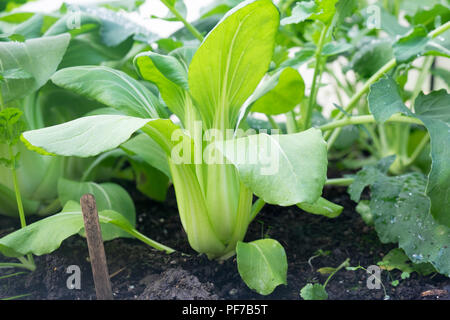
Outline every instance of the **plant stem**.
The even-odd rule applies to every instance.
[[[310,126],[313,108],[315,107],[319,83],[318,85],[317,80],[321,78],[322,68],[322,50],[326,40],[329,28],[330,28],[331,24],[328,24],[322,29],[317,48],[315,54],[315,65],[312,85],[310,95],[308,106],[306,110],[305,117],[303,121],[304,130],[308,129]]]
[[[260,198],[258,198],[253,205],[251,211],[250,218],[251,216],[250,221],[252,221],[261,210],[264,206],[266,204],[264,200]]]
[[[164,251],[169,254],[175,252],[175,250],[149,238],[134,229],[130,230],[126,230],[128,233],[135,237],[139,240],[156,249],[160,251]]]
[[[335,269],[333,273],[330,274],[330,275],[325,282],[323,286],[324,288],[326,287],[328,283],[331,279],[338,271],[344,267],[348,266],[349,264],[350,259],[348,258]]]
[[[293,111],[290,111],[286,113],[286,125],[287,133],[289,134],[298,132],[297,123],[295,119],[295,115]]]
[[[16,276],[24,274],[26,274],[26,272],[17,272],[15,273],[2,276],[0,276],[0,280],[5,279]]]
[[[161,1],[175,16],[178,20],[182,22],[185,26],[192,34],[196,38],[201,42],[205,39],[204,38],[200,32],[182,16],[175,7],[170,4],[167,0],[161,0]]]
[[[271,115],[267,115],[267,117],[273,129],[280,130],[280,128],[273,117]]]
[[[0,269],[3,268],[21,268],[26,269],[30,271],[34,271],[35,270],[35,266],[33,269],[29,264],[17,263],[0,263]]]
[[[355,116],[348,118],[331,122],[318,127],[320,129],[323,131],[331,130],[349,125],[363,124],[370,123],[377,123],[373,115],[363,115],[361,116]],[[422,121],[416,118],[406,116],[398,114],[394,114],[387,120],[384,122],[396,122],[423,125]]]
[[[327,179],[325,185],[342,186],[347,186],[351,185],[354,181],[354,178],[336,178],[332,179]]]
[[[17,204],[18,208],[21,226],[23,229],[26,225],[25,215],[22,202],[21,195],[18,183],[16,169],[16,165],[15,161],[16,161],[11,145],[9,145],[8,148],[10,158],[12,162],[11,172],[12,172],[13,181]]]
[[[420,92],[422,88],[423,84],[425,80],[429,74],[429,71],[433,63],[434,57],[430,56],[427,56],[424,61],[423,66],[420,72],[418,77],[410,99],[411,101],[411,109],[414,110],[414,103],[416,98]]]
[[[443,25],[431,31],[428,35],[428,37],[432,38],[436,37],[441,34],[450,29],[450,20]]]
[[[417,158],[428,143],[430,139],[430,135],[426,134],[425,135],[420,142],[410,157],[405,161],[404,166],[406,167],[412,164]]]

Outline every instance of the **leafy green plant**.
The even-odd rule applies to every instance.
[[[226,259],[236,254],[239,273],[247,285],[261,294],[270,294],[279,284],[286,284],[287,263],[286,254],[280,243],[264,235],[262,240],[244,242],[248,227],[266,203],[283,206],[294,205],[304,211],[330,218],[337,218],[345,208],[321,197],[323,186],[349,186],[348,191],[364,221],[375,228],[382,242],[396,242],[412,262],[431,264],[438,272],[449,276],[449,216],[448,115],[449,95],[446,89],[436,90],[432,80],[429,92],[423,92],[430,75],[447,80],[447,70],[434,64],[437,60],[450,58],[448,4],[438,3],[423,7],[404,1],[369,4],[354,0],[278,1],[276,7],[271,0],[237,0],[215,1],[202,11],[199,20],[187,22],[187,6],[182,0],[162,0],[171,13],[158,19],[183,22],[183,27],[164,40],[119,14],[114,6],[88,6],[80,8],[80,28],[68,27],[71,7],[65,4],[55,15],[5,13],[0,16],[1,45],[14,47],[19,56],[54,39],[71,39],[55,56],[48,72],[38,72],[24,63],[0,68],[3,84],[1,90],[6,102],[22,109],[29,130],[21,135],[20,153],[57,161],[85,158],[87,166],[80,165],[83,174],[61,175],[55,162],[51,164],[58,182],[51,195],[42,188],[43,195],[59,198],[63,211],[0,239],[0,252],[16,258],[30,253],[45,254],[55,250],[64,239],[74,234],[83,234],[80,210],[76,202],[83,193],[90,192],[97,196],[104,238],[108,240],[120,236],[133,236],[160,250],[174,251],[138,233],[135,228],[135,210],[131,199],[121,187],[107,182],[111,176],[136,180],[137,189],[152,199],[163,201],[170,183],[174,185],[181,222],[192,248],[212,259]],[[42,105],[70,104],[75,99],[87,108],[81,111],[37,112]],[[325,286],[310,283],[301,292],[303,298],[326,298]],[[328,159],[339,169],[352,169],[358,173],[327,180]],[[0,195],[10,213],[15,208],[14,193],[0,185]],[[39,198],[31,198],[24,192],[24,211],[36,212]],[[323,105],[326,85],[336,96],[336,100]],[[53,225],[62,231],[49,239],[42,236]],[[311,84],[304,80],[302,68],[312,69]],[[96,170],[100,167],[108,172],[104,179],[97,179]],[[370,200],[360,200],[365,187],[370,187]],[[405,13],[406,23],[398,23],[401,12]],[[11,61],[0,52],[0,60]]]
[[[192,248],[213,258],[224,259],[235,254],[237,243],[243,240],[248,226],[261,208],[261,201],[285,206],[300,203],[314,204],[319,198],[326,179],[326,147],[319,130],[311,129],[300,133],[281,135],[254,134],[226,140],[219,134],[202,141],[202,133],[214,128],[223,135],[228,129],[233,134],[238,133],[239,115],[246,110],[242,107],[267,71],[271,60],[279,18],[276,7],[268,0],[246,1],[229,12],[205,39],[194,55],[162,55],[151,52],[140,54],[134,60],[141,77],[156,84],[168,108],[177,115],[184,130],[170,120],[158,118],[158,105],[139,92],[139,87],[118,72],[106,67],[73,67],[60,70],[52,77],[52,81],[59,86],[104,103],[124,114],[94,115],[51,127],[25,132],[22,139],[30,149],[43,153],[87,157],[115,148],[129,139],[134,132],[141,130],[155,141],[164,152],[169,165],[171,178],[175,188],[181,220]],[[259,261],[274,271],[269,265],[280,262],[266,257],[282,249],[274,240],[264,239],[265,250],[258,250],[264,258]],[[222,161],[228,160],[228,164],[196,162],[196,156],[187,152],[190,145],[202,155],[212,151],[213,156]],[[260,293],[269,294],[279,282],[271,282],[269,277],[262,287],[255,287]],[[254,155],[256,162],[250,164],[238,161],[237,154]],[[242,249],[238,260],[241,267],[253,256]],[[241,272],[247,285],[255,275]],[[269,148],[272,158],[264,163],[265,148]],[[286,267],[277,270],[281,278],[285,277]],[[252,207],[253,194],[262,199]],[[120,103],[130,96],[136,103]],[[276,171],[264,173],[276,165]],[[251,45],[247,44],[250,33],[252,41]],[[7,244],[14,249],[14,240]],[[174,142],[173,133],[180,135]],[[142,153],[135,148],[136,155]],[[185,162],[180,162],[178,156]]]

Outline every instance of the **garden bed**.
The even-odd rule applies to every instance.
[[[344,188],[324,188],[324,194],[327,199],[344,206],[344,212],[335,219],[304,213],[296,207],[278,207],[266,205],[250,226],[245,241],[251,241],[268,235],[283,244],[288,257],[288,286],[279,286],[271,295],[263,296],[250,290],[240,278],[234,257],[222,263],[210,261],[204,256],[198,256],[189,246],[178,215],[173,189],[164,204],[147,200],[132,188],[128,188],[135,201],[138,215],[138,230],[158,241],[179,251],[169,255],[155,250],[133,239],[117,239],[106,243],[105,247],[115,299],[271,299],[298,300],[300,289],[307,283],[324,282],[328,276],[320,274],[317,269],[324,267],[336,267],[349,257],[351,266],[360,265],[364,267],[375,264],[396,245],[381,245],[373,228],[366,225],[354,209],[355,205],[349,198]],[[77,235],[66,240],[60,248],[51,254],[34,258],[38,269],[34,272],[0,280],[0,298],[29,294],[21,299],[95,299],[95,293],[85,240]],[[401,280],[399,271],[383,271],[382,280],[390,299],[450,299],[450,279],[438,273],[423,277],[414,272],[409,279]],[[384,299],[384,290],[370,290],[366,288],[367,274],[364,270],[350,271],[342,269],[331,279],[326,288],[330,299]],[[66,268],[70,265],[79,265],[81,269],[81,290],[69,290],[66,285],[67,277]],[[17,227],[17,220],[0,217],[1,236]],[[310,260],[311,265],[307,262],[320,249],[330,253]],[[1,276],[18,270],[1,270]],[[396,279],[401,281],[396,288],[390,284]]]

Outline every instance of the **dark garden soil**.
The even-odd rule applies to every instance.
[[[138,231],[187,255],[176,253],[169,255],[157,251],[134,239],[117,239],[106,243],[105,248],[115,299],[299,299],[300,289],[307,283],[324,282],[328,275],[321,275],[317,270],[323,267],[336,267],[349,257],[352,266],[360,265],[364,267],[375,264],[396,245],[384,245],[380,243],[373,228],[366,226],[354,209],[355,205],[349,198],[344,188],[324,188],[325,198],[344,206],[344,211],[338,218],[332,219],[305,213],[296,207],[286,207],[266,206],[250,226],[246,241],[256,240],[264,236],[269,236],[279,241],[287,251],[288,263],[288,286],[280,286],[269,296],[261,296],[247,288],[238,274],[236,260],[232,258],[222,263],[210,261],[204,256],[199,256],[189,247],[177,213],[176,204],[172,190],[164,204],[153,202],[145,198],[131,188],[130,192],[135,200],[138,216]],[[65,241],[59,249],[51,254],[34,258],[38,269],[33,273],[26,273],[10,278],[0,280],[0,298],[29,294],[21,299],[96,299],[85,238],[74,236]],[[382,280],[390,299],[450,299],[450,279],[438,274],[423,276],[413,273],[409,279],[401,280],[399,270],[383,271]],[[384,299],[384,289],[366,289],[367,274],[364,270],[348,271],[342,268],[327,285],[329,299]],[[65,272],[69,265],[78,265],[81,269],[81,290],[69,290],[65,284],[69,275]],[[17,226],[16,221],[6,218],[0,218],[0,237]],[[330,251],[328,255],[312,258],[319,249]],[[2,269],[0,275],[19,271]],[[392,280],[400,280],[400,284],[394,288],[391,284]]]

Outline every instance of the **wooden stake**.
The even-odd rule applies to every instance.
[[[96,293],[97,300],[113,300],[113,296],[110,281],[106,258],[102,237],[98,214],[96,206],[95,197],[91,194],[85,194],[81,197],[80,202],[83,214],[84,222],[89,253],[92,270]]]

